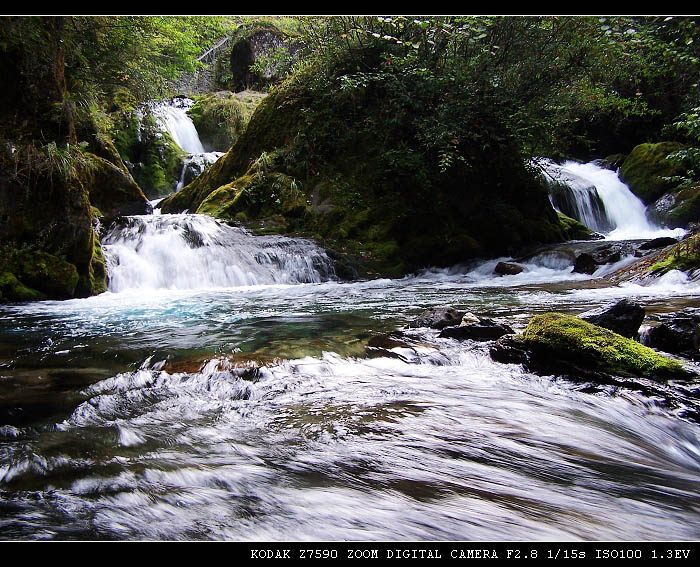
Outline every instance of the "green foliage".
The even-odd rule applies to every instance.
[[[694,270],[700,267],[700,234],[696,233],[686,238],[671,249],[665,256],[650,267],[649,272],[657,275],[665,273],[671,270],[676,270],[687,271]]]
[[[682,186],[688,186],[700,180],[700,107],[696,107],[678,116],[676,120],[666,128],[665,133],[670,136],[689,145],[668,155],[667,159],[683,173],[668,177],[664,179]]]
[[[622,17],[475,17],[471,16],[401,17],[344,17],[303,19],[306,39],[324,68],[332,71],[340,65],[348,69],[340,88],[362,89],[383,64],[410,70],[419,77],[437,77],[457,84],[473,86],[469,95],[498,110],[529,155],[596,152],[604,155],[647,136],[676,114],[697,90],[698,48],[692,40],[698,34],[695,18]],[[458,157],[451,148],[452,134],[446,130],[440,138],[445,169]]]

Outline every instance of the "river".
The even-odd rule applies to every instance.
[[[521,275],[498,277],[492,273],[498,259],[447,269],[431,269],[401,279],[345,282],[335,279],[332,262],[312,242],[273,236],[257,237],[209,218],[186,214],[136,217],[105,232],[103,242],[110,269],[110,291],[92,298],[0,306],[0,539],[103,540],[518,540],[700,540],[700,432],[696,381],[660,384],[640,380],[601,385],[527,373],[519,366],[492,362],[485,343],[439,338],[437,330],[406,327],[425,308],[448,305],[504,320],[520,331],[533,314],[553,310],[575,314],[628,297],[645,305],[648,315],[700,304],[700,285],[674,271],[648,285],[605,283],[604,270],[587,277],[545,255],[527,261]],[[403,345],[379,352],[366,348],[369,338],[403,328]]]

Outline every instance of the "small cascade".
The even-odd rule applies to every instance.
[[[176,187],[176,192],[180,190],[191,182],[205,171],[210,166],[218,160],[223,155],[223,152],[205,152],[207,153],[192,154],[183,160],[183,164],[180,177]]]
[[[222,156],[224,152],[206,152],[195,126],[187,112],[195,102],[190,99],[179,97],[174,99],[168,104],[160,104],[154,108],[154,115],[163,129],[168,132],[178,146],[190,155],[183,160],[180,177],[175,188],[176,193],[188,184]]]
[[[584,164],[571,161],[559,164],[543,159],[537,161],[549,186],[550,200],[554,208],[560,212],[578,220],[593,230],[605,234],[607,238],[616,240],[650,238],[666,235],[679,236],[685,231],[664,229],[648,221],[645,204],[621,181],[615,172],[599,166],[594,162]]]
[[[193,154],[205,153],[205,151],[193,122],[187,114],[187,110],[192,106],[193,100],[182,98],[176,98],[169,104],[160,104],[154,110],[154,115],[163,129],[167,131],[180,148],[188,153]]]
[[[102,240],[109,273],[109,291],[120,292],[131,289],[201,289],[276,284],[316,283],[333,279],[335,275],[333,263],[322,250],[309,241],[276,236],[254,236],[244,229],[230,226],[203,215],[174,214],[164,215],[127,217],[111,226]]]

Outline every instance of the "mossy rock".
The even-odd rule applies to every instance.
[[[564,235],[567,240],[589,240],[595,238],[595,233],[582,223],[579,221],[557,211],[558,218]]]
[[[627,157],[620,168],[619,175],[620,179],[629,186],[630,190],[642,200],[648,206],[677,184],[663,179],[665,177],[672,177],[683,172],[666,159],[668,155],[681,149],[683,145],[676,142],[661,142],[656,144],[647,143],[636,146]]]
[[[515,342],[526,348],[539,362],[543,361],[551,367],[571,368],[575,374],[578,370],[590,371],[619,376],[640,376],[655,379],[665,379],[687,377],[689,373],[680,362],[661,355],[652,349],[607,329],[594,325],[576,317],[559,313],[546,313],[532,318],[523,334],[514,338]]]
[[[202,143],[206,151],[227,151],[243,132],[259,102],[264,98],[265,93],[254,93],[250,91],[235,93],[228,91],[220,91],[195,98],[195,103],[188,112],[196,128]]]
[[[691,223],[700,222],[700,183],[694,183],[689,185],[681,185],[669,191],[649,207],[649,217],[656,222],[671,227],[685,227]]]
[[[13,262],[15,268],[14,272],[24,284],[43,293],[49,297],[60,299],[73,297],[79,280],[78,272],[75,265],[46,252],[25,250],[17,254]]]
[[[93,243],[93,252],[87,268],[80,275],[75,295],[78,297],[87,297],[104,293],[107,289],[107,271],[104,256],[99,239],[95,237]]]
[[[34,289],[28,287],[18,280],[14,274],[8,271],[0,273],[0,301],[14,301],[19,302],[36,301],[48,299],[46,295]]]
[[[129,171],[135,182],[146,196],[151,199],[172,193],[179,181],[183,160],[187,154],[177,145],[169,134],[161,129],[153,116],[148,114],[141,119],[136,112],[124,114],[113,131],[114,144],[120,155],[129,165]]]

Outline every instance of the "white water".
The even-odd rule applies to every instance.
[[[623,240],[653,238],[664,236],[680,237],[686,232],[682,229],[665,229],[648,220],[646,207],[642,201],[630,191],[629,187],[620,180],[615,172],[601,167],[594,163],[585,164],[569,161],[559,165],[547,160],[540,160],[539,163],[548,175],[571,190],[571,211],[561,211],[574,217],[593,230],[603,233],[610,240]],[[604,210],[600,211],[595,202],[602,203]]]
[[[180,177],[174,191],[179,191],[195,177],[199,175],[222,156],[223,152],[207,152],[202,144],[195,126],[187,112],[194,102],[190,99],[177,98],[169,104],[161,104],[155,107],[154,114],[161,127],[168,132],[174,141],[181,149],[189,154],[183,161]]]
[[[187,114],[187,109],[192,104],[185,104],[180,101],[188,99],[178,99],[177,105],[173,104],[163,104],[159,105],[155,108],[154,113],[159,123],[171,136],[178,146],[186,152],[192,154],[205,153],[205,150],[201,142],[196,129],[191,119]]]
[[[131,289],[203,289],[274,284],[317,283],[331,278],[334,274],[332,263],[325,253],[310,242],[302,239],[253,236],[244,229],[229,226],[212,218],[201,215],[179,214],[129,217],[126,225],[113,225],[102,241],[109,270],[109,291],[120,292]]]

